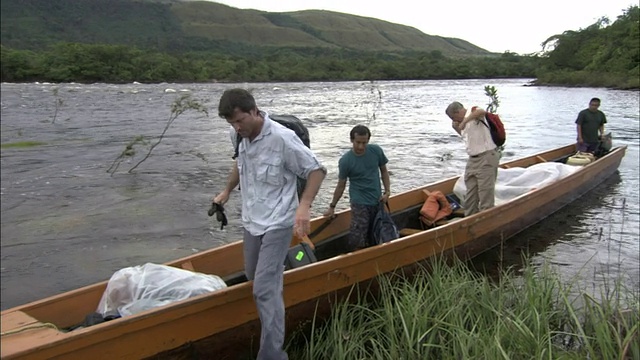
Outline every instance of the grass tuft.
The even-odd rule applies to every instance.
[[[323,323],[314,319],[310,334],[295,333],[287,349],[292,359],[527,359],[531,358],[542,359],[623,359],[640,358],[640,338],[638,334],[639,312],[639,298],[637,293],[619,283],[615,284],[615,292],[624,296],[609,296],[601,304],[585,294],[576,302],[571,284],[564,284],[549,267],[535,268],[529,264],[520,275],[508,270],[495,282],[475,272],[458,260],[450,266],[443,261],[435,261],[430,267],[410,280],[392,276],[379,276],[380,294],[375,300],[365,301],[368,297],[362,296],[355,303],[343,303],[336,306],[330,319]]]

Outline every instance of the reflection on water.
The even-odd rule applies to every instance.
[[[2,84],[1,143],[32,141],[46,142],[43,146],[1,149],[1,267],[2,309],[109,278],[118,269],[147,262],[160,263],[240,239],[240,199],[236,192],[226,207],[230,225],[221,231],[216,221],[206,215],[211,197],[224,188],[232,155],[227,123],[216,116],[217,101],[223,90],[237,84],[91,84]],[[528,250],[537,265],[545,260],[559,266],[569,277],[588,267],[585,277],[590,282],[594,274],[623,275],[636,287],[638,282],[639,162],[639,92],[584,88],[524,87],[528,79],[491,81],[498,89],[501,100],[500,112],[508,132],[503,162],[572,142],[575,137],[575,118],[593,96],[600,97],[616,144],[629,146],[618,175],[558,213],[520,234],[503,249],[503,263],[518,263],[520,250]],[[356,124],[369,124],[373,134],[372,141],[382,146],[388,158],[394,194],[463,172],[466,158],[461,140],[454,133],[443,111],[452,100],[480,106],[488,102],[483,90],[486,80],[457,81],[412,81],[318,83],[239,84],[252,89],[260,107],[268,112],[296,114],[308,124],[313,149],[329,171],[312,210],[317,217],[328,207],[337,179],[337,160],[349,147],[349,130]],[[122,164],[118,173],[110,177],[105,171],[137,134],[154,143],[168,121],[171,103],[182,93],[189,93],[209,107],[210,116],[187,112],[176,120],[150,158],[132,174],[125,173],[145,152],[143,148],[132,162]],[[56,102],[54,87],[64,102],[55,124],[51,124]],[[492,265],[499,257],[499,252],[491,252],[479,260]],[[349,206],[343,199],[337,208]],[[176,89],[177,93],[166,93],[166,88]]]

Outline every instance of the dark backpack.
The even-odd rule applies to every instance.
[[[268,118],[278,123],[295,132],[296,134],[301,140],[306,147],[310,148],[310,138],[308,130],[304,125],[300,119],[292,115],[280,115],[270,114]],[[298,197],[300,198],[306,185],[306,179],[299,177],[297,179],[297,189]],[[239,147],[242,137],[237,133],[234,152],[232,159],[236,159],[238,157]]]
[[[608,154],[612,147],[612,137],[611,133],[607,133],[609,134],[604,135],[599,141],[595,151],[594,150],[594,155],[598,158]]]
[[[372,224],[371,233],[373,241],[373,245],[377,245],[391,241],[400,237],[398,229],[389,212],[385,211],[385,206],[381,201],[378,211],[375,216]],[[388,202],[386,204],[387,208],[389,208]]]
[[[503,123],[498,115],[487,111],[485,114],[485,120],[487,121],[482,123],[489,128],[492,139],[496,146],[501,146],[505,144],[506,138],[506,134]],[[472,110],[474,110],[478,107],[473,107]]]

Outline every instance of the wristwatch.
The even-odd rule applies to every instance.
[[[331,202],[329,206],[331,207],[329,208],[335,208],[336,206],[336,204],[332,203]]]

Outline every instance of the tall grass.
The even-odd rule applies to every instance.
[[[439,260],[431,264],[429,270],[421,272],[410,280],[394,276],[380,276],[380,294],[374,302],[366,303],[364,295],[355,303],[344,303],[335,307],[331,318],[323,323],[315,322],[310,332],[299,332],[292,337],[288,349],[291,359],[529,359],[640,359],[639,329],[639,298],[637,293],[618,282],[614,285],[616,296],[608,296],[603,303],[585,295],[578,299],[571,295],[576,292],[548,267],[536,269],[529,264],[519,275],[508,270],[495,282],[469,269],[463,262],[456,261],[450,266]]]

